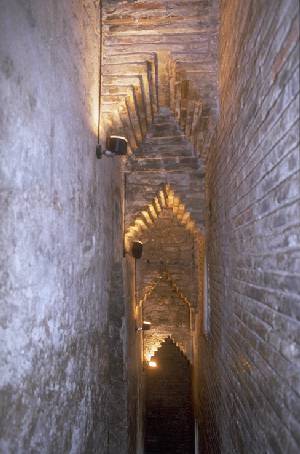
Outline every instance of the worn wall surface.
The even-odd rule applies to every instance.
[[[108,426],[114,424],[122,445],[117,452],[126,452],[124,431],[120,433],[119,424],[126,409],[123,381],[126,376],[122,363],[124,352],[122,321],[124,317],[121,256],[122,252],[121,231],[120,160],[96,160],[95,153],[98,92],[99,24],[98,2],[90,0],[81,1],[53,0],[46,2],[13,0],[0,2],[0,81],[1,99],[0,112],[1,184],[0,255],[0,338],[1,432],[0,451],[4,453],[28,452],[63,453],[102,452],[115,442],[116,433],[109,433]],[[118,285],[110,288],[117,278]]]
[[[299,5],[296,0],[264,2],[254,0],[243,2],[232,0],[221,2],[220,59],[220,87],[221,115],[214,145],[210,151],[208,170],[209,214],[209,229],[208,248],[210,283],[211,329],[207,339],[203,338],[201,344],[206,391],[203,395],[204,412],[209,409],[216,420],[215,436],[210,439],[210,448],[216,451],[219,431],[221,453],[261,452],[296,453],[300,448],[299,414],[300,410],[299,352],[300,236],[299,108]]]

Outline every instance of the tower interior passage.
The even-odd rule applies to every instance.
[[[292,454],[300,452],[300,362],[299,358],[300,258],[299,46],[299,2],[295,0],[47,0],[0,1],[0,453],[87,454]]]

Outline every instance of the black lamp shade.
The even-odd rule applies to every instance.
[[[118,136],[110,136],[107,140],[107,150],[117,155],[126,155],[127,153],[127,143],[128,143],[126,138]]]
[[[142,256],[143,247],[143,243],[140,241],[134,241],[132,245],[132,256],[136,259],[140,259]]]
[[[151,328],[151,323],[147,321],[143,321],[142,326],[142,330],[145,331],[150,330]]]

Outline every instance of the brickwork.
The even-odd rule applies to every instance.
[[[144,335],[144,352],[146,359],[158,347],[167,336],[171,336],[191,360],[192,356],[190,324],[190,309],[197,306],[197,282],[195,270],[194,241],[194,236],[183,227],[170,209],[165,209],[153,226],[140,237],[144,245],[142,258],[137,263],[137,291],[138,301],[142,306],[144,319],[149,320],[152,324],[151,330]]]
[[[211,413],[212,430],[206,433],[207,452],[220,451],[224,453],[259,452],[297,453],[300,448],[299,314],[300,292],[300,173],[299,150],[299,4],[295,0],[267,2],[221,1],[220,58],[220,90],[221,114],[214,143],[210,151],[207,177],[209,204],[208,220],[209,224],[208,252],[211,292],[211,335],[206,339],[202,337],[200,348],[204,369],[201,374],[202,388],[203,420]]]
[[[118,2],[113,0],[104,0],[104,33],[103,106],[104,126],[107,132],[113,131],[125,134],[129,140],[130,151],[134,152],[143,142],[156,113],[163,107],[171,108],[198,155],[204,156],[216,120],[217,104],[217,57],[218,1],[190,1],[187,9],[185,1],[175,1],[161,0],[153,2],[147,0]]]
[[[137,272],[138,276],[138,294],[140,298],[143,297],[147,284],[153,282],[157,276],[161,276],[165,270],[168,272],[175,284],[177,284],[183,293],[187,298],[188,302],[194,306],[197,306],[197,291],[195,267],[196,258],[194,248],[194,236],[183,227],[173,214],[171,210],[165,210],[152,228],[148,230],[140,237],[144,244],[143,255],[138,264]]]
[[[144,333],[144,347],[145,357],[149,360],[165,339],[170,336],[188,357],[192,359],[191,350],[190,315],[190,311],[189,306],[176,296],[177,295],[170,291],[169,284],[163,281],[161,281],[154,291],[144,304],[143,310],[144,318],[152,323],[150,331]]]
[[[205,214],[204,173],[203,160],[195,156],[194,149],[176,120],[169,107],[162,107],[154,114],[153,121],[142,143],[127,161],[125,189],[126,194],[125,209],[125,250],[130,254],[132,240],[139,240],[143,241],[143,256],[136,264],[136,301],[138,305],[136,309],[137,325],[144,320],[152,322],[151,330],[144,333],[141,345],[142,353],[142,360],[149,360],[149,356],[156,350],[167,336],[171,336],[192,362],[193,358],[193,340],[194,312],[198,307],[198,294],[202,289],[201,273],[203,268],[198,262],[199,255],[203,257],[204,245],[204,218]],[[140,394],[137,405],[140,409],[145,396],[142,383],[140,383]],[[138,439],[143,438],[139,432]]]
[[[128,137],[130,158],[95,159],[98,112],[99,44],[99,2],[84,0],[37,2],[14,0],[1,4],[0,75],[1,106],[0,233],[0,350],[1,452],[51,452],[130,454],[143,451],[143,357],[170,335],[192,363],[194,410],[190,409],[190,365],[170,338],[156,357],[168,365],[162,383],[147,381],[152,428],[159,429],[153,417],[162,402],[167,417],[169,437],[161,441],[160,451],[184,454],[192,451],[192,424],[193,412],[199,421],[202,453],[298,453],[300,449],[299,307],[300,299],[300,170],[299,141],[299,5],[297,0],[219,0],[208,0],[103,1],[103,26],[101,140],[111,133]],[[211,327],[203,334],[205,247],[207,254]],[[177,403],[186,412],[187,446],[180,435]],[[142,260],[135,261],[131,254],[132,241],[139,239],[144,245]],[[136,329],[146,317],[152,322],[152,330],[143,334]],[[221,22],[218,59],[217,40],[219,15]],[[219,68],[220,113],[216,76]],[[158,372],[147,370],[147,379]],[[156,392],[160,402],[152,399]]]
[[[128,172],[126,179],[126,230],[130,227],[136,218],[140,216],[145,207],[155,199],[163,188],[168,185],[175,195],[180,198],[179,203],[184,205],[200,231],[204,226],[204,162],[193,155],[193,149],[171,112],[169,108],[164,108],[156,115],[153,123],[142,145],[128,161],[126,168]],[[154,218],[148,221],[151,227],[157,216],[154,212]],[[165,201],[163,206],[167,206]]]

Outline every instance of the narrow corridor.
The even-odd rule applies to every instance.
[[[291,0],[0,0],[0,445],[0,454],[299,454],[300,448],[300,352],[299,347],[300,269],[299,32],[299,0]]]
[[[146,370],[146,387],[145,392],[146,400],[145,404],[146,408],[145,413],[145,454],[194,454],[194,419],[192,401],[192,392],[191,367],[188,361],[170,338],[166,338],[159,349],[151,359],[156,365],[155,367],[148,366]]]

